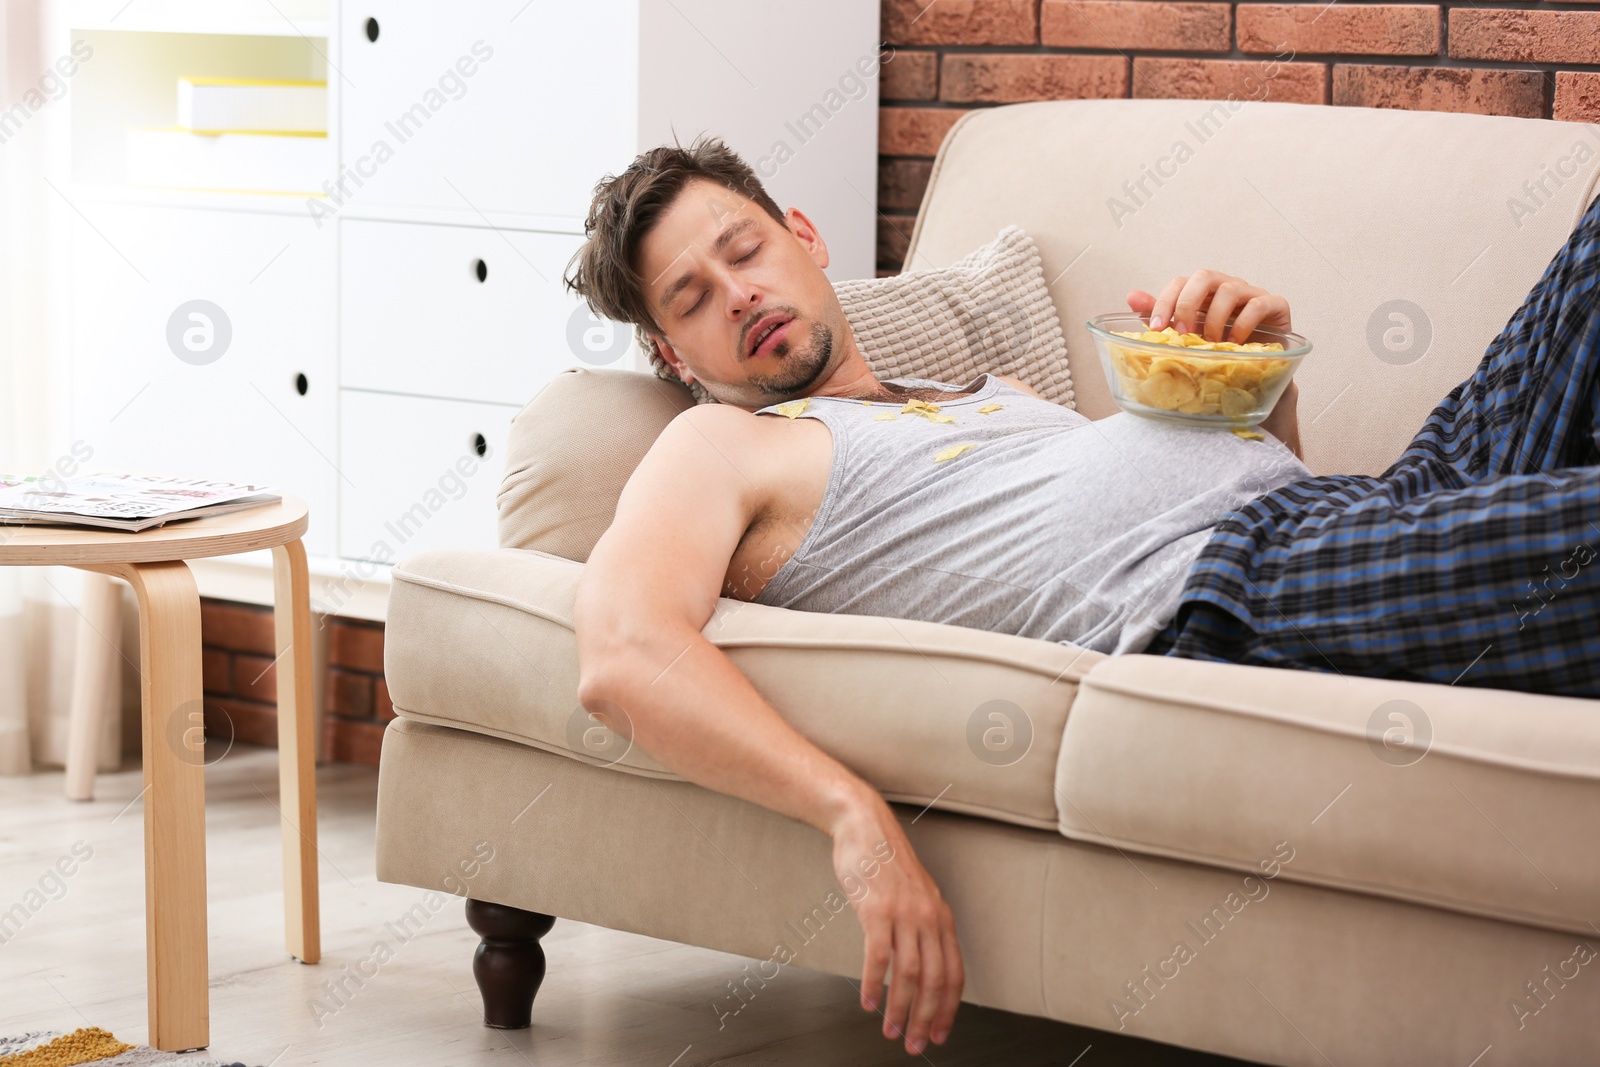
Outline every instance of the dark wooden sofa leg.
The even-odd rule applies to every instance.
[[[523,1029],[530,1025],[532,1003],[546,972],[546,957],[538,940],[552,929],[556,918],[505,905],[470,899],[466,901],[466,918],[472,930],[483,939],[474,954],[473,971],[483,1001],[486,1026],[505,1029]]]

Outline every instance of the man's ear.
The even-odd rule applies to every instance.
[[[693,374],[672,346],[662,335],[653,332],[648,335],[655,344],[659,355],[686,386],[695,380]]]
[[[819,268],[827,268],[829,260],[827,246],[812,221],[797,208],[789,208],[785,214],[785,224],[791,233],[806,249]]]

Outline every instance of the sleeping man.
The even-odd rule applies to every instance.
[[[861,1001],[912,1054],[947,1038],[965,980],[951,913],[882,796],[792,728],[702,631],[721,596],[793,608],[922,619],[1059,641],[1111,653],[1137,652],[1406,679],[1600,696],[1600,567],[1590,566],[1600,542],[1600,201],[1596,202],[1470,377],[1443,399],[1397,462],[1381,476],[1315,475],[1301,462],[1292,384],[1254,442],[1213,429],[1119,414],[1096,422],[1041,398],[1019,380],[984,374],[965,384],[873,376],[826,276],[827,245],[801,210],[780,211],[748,166],[717,140],[654,149],[599,185],[567,283],[600,315],[639,327],[670,371],[715,399],[682,412],[665,428],[626,485],[612,523],[583,569],[575,611],[582,704],[686,779],[774,810],[827,832],[841,881],[890,847],[868,894],[852,902],[866,937]],[[1127,299],[1156,328],[1193,329],[1203,311],[1207,339],[1244,341],[1257,327],[1290,328],[1288,301],[1240,279],[1205,269]]]

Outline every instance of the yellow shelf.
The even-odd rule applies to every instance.
[[[205,18],[153,15],[143,17],[130,13],[107,19],[74,21],[71,32],[88,31],[111,31],[144,33],[328,38],[332,24],[327,20],[250,19]]]

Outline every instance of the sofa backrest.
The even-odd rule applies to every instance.
[[[1469,374],[1595,196],[1600,126],[1545,120],[1243,101],[1098,100],[1029,103],[970,112],[955,125],[941,146],[907,253],[905,269],[945,266],[1015,222],[1035,238],[1066,335],[1079,409],[1094,419],[1116,411],[1084,323],[1096,314],[1126,310],[1125,294],[1136,288],[1157,292],[1173,277],[1211,267],[1288,296],[1295,326],[1315,347],[1298,374],[1300,419],[1308,463],[1317,473],[1379,473],[1394,460],[1437,402]]]

